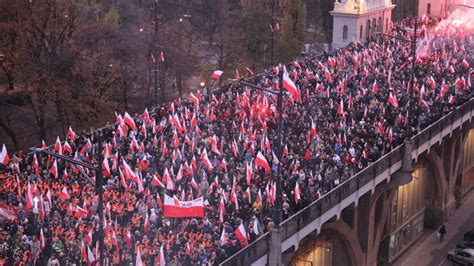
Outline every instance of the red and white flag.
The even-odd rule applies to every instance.
[[[134,131],[138,130],[137,129],[136,125],[135,124],[134,120],[127,111],[126,113],[125,111],[124,120],[125,124],[126,124]]]
[[[3,144],[2,150],[0,154],[0,163],[4,164],[6,167],[9,163],[9,158],[7,150],[5,144]]]
[[[174,197],[174,199],[165,194],[164,203],[164,217],[169,218],[195,217],[204,217],[204,208],[203,197],[198,198],[190,201],[180,201]]]
[[[294,191],[294,195],[295,203],[298,203],[301,199],[301,190],[297,181],[296,184]]]
[[[41,227],[40,232],[40,248],[43,249],[45,248],[45,240],[43,232],[43,230]]]
[[[211,76],[211,79],[216,79],[216,80],[220,79],[220,78],[223,73],[223,71],[219,70],[215,70]]]
[[[69,199],[70,197],[66,187],[62,187],[64,188],[60,191],[59,195],[60,199],[64,201],[65,200]]]
[[[446,80],[443,80],[441,88],[439,95],[442,99],[446,93],[448,89],[446,84],[445,81]]]
[[[69,126],[68,133],[68,135],[71,141],[74,142],[75,142],[76,136],[75,132],[72,130],[71,126]]]
[[[266,173],[269,173],[271,169],[270,170],[270,166],[268,162],[261,152],[259,151],[255,160],[255,163],[260,166],[264,168]]]
[[[244,226],[242,222],[236,230],[235,229],[235,234],[239,241],[241,245],[241,247],[244,247],[248,245],[248,243],[247,234]]]
[[[301,100],[301,97],[299,89],[296,86],[289,76],[286,70],[286,68],[284,68],[283,79],[283,88],[287,90],[293,98],[294,100],[299,101]]]
[[[50,169],[50,173],[56,178],[58,178],[58,171],[57,160],[55,159]]]
[[[107,158],[104,157],[104,159],[102,163],[103,173],[106,177],[108,177],[112,174],[111,173],[109,165]]]
[[[394,108],[398,108],[398,101],[395,95],[391,92],[389,94],[388,101]]]
[[[450,95],[448,100],[449,104],[454,105],[455,103],[455,97],[452,95]]]
[[[160,266],[164,266],[166,265],[166,261],[164,253],[164,245],[162,244],[160,248],[160,262],[159,260]]]

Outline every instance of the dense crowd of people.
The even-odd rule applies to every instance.
[[[210,92],[194,92],[188,101],[178,100],[133,117],[117,115],[117,122],[98,131],[76,135],[71,129],[63,142],[46,148],[95,165],[103,163],[98,161],[98,134],[101,134],[108,172],[104,172],[105,260],[110,265],[129,265],[137,262],[137,255],[147,265],[216,265],[246,245],[235,233],[242,224],[250,242],[274,226],[276,189],[275,180],[279,171],[282,175],[283,219],[288,218],[403,142],[410,132],[414,134],[473,97],[470,72],[473,61],[473,35],[459,27],[446,30],[423,30],[416,59],[411,58],[411,44],[396,38],[378,37],[366,44],[354,43],[343,49],[330,52],[321,57],[302,57],[286,65],[286,72],[299,89],[300,99],[286,92],[283,101],[283,152],[276,149],[278,120],[277,97],[273,94],[235,83]],[[11,155],[8,165],[0,167],[0,200],[15,209],[16,217],[2,216],[0,236],[0,265],[82,265],[97,259],[98,201],[94,188],[85,176],[94,182],[94,172],[42,154],[27,154],[19,151]],[[165,194],[183,201],[204,197],[205,216],[193,218],[166,218],[163,214],[163,200]],[[264,88],[278,89],[279,76],[269,72],[249,79],[253,83]],[[410,18],[393,25],[392,33],[410,39],[406,27],[412,24]],[[411,60],[416,60],[415,87],[410,88]],[[266,169],[254,161],[260,152],[271,167]]]

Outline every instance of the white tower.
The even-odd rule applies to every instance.
[[[391,26],[391,15],[392,11],[395,6],[391,0],[337,0],[334,4],[334,10],[330,12],[333,17],[333,42],[332,44],[334,48],[341,48],[349,44],[350,42],[365,41],[369,40],[376,32],[387,33]]]

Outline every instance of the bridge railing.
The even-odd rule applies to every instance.
[[[402,144],[380,158],[375,162],[362,170],[324,195],[319,199],[304,208],[286,220],[281,223],[282,233],[281,241],[285,240],[305,226],[319,217],[327,211],[338,204],[348,196],[355,192],[392,166],[402,160],[404,144]],[[414,148],[416,149],[427,142],[432,137],[446,129],[451,127],[453,123],[470,111],[474,110],[474,97],[453,111],[449,113],[424,129],[412,138],[414,142]],[[221,265],[249,265],[269,252],[270,240],[270,233],[267,232],[249,245],[224,261]]]

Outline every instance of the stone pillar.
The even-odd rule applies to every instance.
[[[282,230],[280,226],[276,226],[270,229],[271,237],[270,244],[269,261],[269,265],[276,266],[281,266],[282,264],[282,255],[281,236]]]

